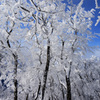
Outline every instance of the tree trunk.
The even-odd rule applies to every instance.
[[[70,62],[70,66],[68,76],[66,74],[66,80],[67,92],[67,100],[71,100],[71,85],[70,78],[71,70],[72,62]]]
[[[47,53],[47,57],[46,66],[44,72],[43,81],[42,94],[42,99],[41,100],[45,99],[44,98],[45,91],[47,79],[49,69],[50,59],[50,42],[48,38],[48,40]]]
[[[17,94],[18,90],[17,84],[18,86],[17,77],[17,73],[18,61],[17,60],[18,58],[16,54],[13,54],[14,59],[15,61],[14,60],[15,65],[14,72],[15,77],[14,78],[14,88],[15,86],[14,93],[14,100],[17,100],[18,98]]]
[[[18,85],[17,78],[17,73],[18,61],[18,57],[16,53],[12,53],[12,55],[14,59],[14,68],[15,66],[14,71],[14,88],[15,86],[14,91],[14,100],[17,100],[18,98],[17,94],[18,90],[17,83]],[[10,49],[11,47],[10,42],[8,38],[7,39],[7,44]],[[9,37],[9,36],[8,35],[8,37]]]
[[[38,88],[37,95],[35,99],[36,100],[38,99],[39,94],[41,87],[41,81],[39,79],[39,84]]]
[[[65,95],[63,87],[63,85],[61,85],[61,90],[63,98],[63,100],[65,99]]]
[[[18,92],[17,87],[17,81],[18,80],[14,79],[14,87],[15,85],[14,94],[14,100],[17,100],[17,90]]]
[[[66,79],[67,91],[67,100],[71,100],[71,89],[70,78],[69,79],[66,75]]]
[[[26,100],[28,100],[28,93],[26,96]]]
[[[12,55],[14,59],[14,88],[15,86],[14,91],[14,100],[17,100],[18,98],[17,94],[18,90],[17,83],[18,85],[17,78],[17,73],[18,61],[18,57],[16,53],[17,52],[13,53],[12,54]],[[11,49],[11,45],[9,40],[9,36],[10,36],[13,30],[14,24],[15,26],[14,20],[13,23],[12,27],[9,32],[8,28],[9,30],[9,24],[8,23],[9,21],[7,19],[7,28],[6,32],[8,33],[7,40],[7,44],[10,49]]]

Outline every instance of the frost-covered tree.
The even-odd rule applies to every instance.
[[[100,88],[99,81],[100,74],[99,73],[99,68],[98,70],[99,66],[99,61],[100,59],[95,57],[91,57],[90,59],[82,59],[84,60],[80,63],[77,63],[76,65],[77,67],[78,68],[71,72],[75,74],[74,75],[72,78],[72,82],[73,80],[72,85],[72,93],[74,93],[72,97],[72,99],[76,99],[75,98],[78,100],[82,99],[83,100],[92,100],[90,99],[94,100],[98,100],[100,99],[99,88]]]
[[[27,40],[26,41],[23,45],[29,49],[29,54],[33,54],[31,56],[32,58],[31,63],[32,61],[34,62],[33,65],[29,64],[30,62],[27,61],[27,68],[29,65],[34,66],[34,70],[36,67],[36,69],[42,67],[42,74],[44,74],[40,76],[42,76],[41,79],[42,77],[41,81],[39,76],[39,79],[42,84],[41,90],[41,94],[40,98],[44,99],[45,92],[46,88],[47,78],[49,69],[50,61],[50,47],[51,39],[54,35],[53,30],[54,30],[53,25],[53,21],[56,20],[51,17],[56,16],[57,16],[57,14],[62,12],[64,6],[57,6],[63,3],[59,2],[61,1],[56,1],[56,3],[55,5],[55,1],[36,1],[30,0],[30,2],[20,1],[21,0],[14,2],[14,5],[12,1],[5,2],[11,6],[12,6],[13,13],[11,14],[10,19],[15,22],[16,27],[14,27],[15,29],[13,32],[14,32],[18,31],[16,29],[20,30],[19,28],[19,24],[21,24],[20,28],[25,28],[25,25],[31,25],[31,30],[25,35],[22,34],[26,34],[23,32],[20,34],[23,35],[24,40],[23,38],[23,41]],[[33,92],[33,98],[37,99],[40,90],[39,91],[35,91],[36,93],[34,94]],[[24,91],[26,87],[27,86],[23,87],[20,82],[23,84],[24,81],[20,81],[17,83],[21,85],[19,86],[22,87]],[[10,41],[8,41],[8,44],[9,48],[13,47],[12,44],[10,46]],[[19,36],[19,38],[18,43],[20,40],[20,39],[22,36]],[[9,28],[7,27],[8,30],[12,32]],[[34,89],[34,84],[32,92]],[[12,42],[13,42],[13,37],[12,40],[11,38]],[[28,59],[24,59],[25,61]],[[24,60],[22,59],[21,59],[22,61]],[[19,55],[19,50],[18,53]],[[31,74],[30,76],[32,77]],[[25,30],[27,30],[26,28]],[[22,45],[22,43],[20,44]],[[35,94],[35,98],[34,96]],[[9,23],[8,24],[9,26]],[[15,41],[14,42],[15,44]],[[29,45],[30,44],[32,45]],[[20,57],[19,58],[20,60]],[[40,72],[39,73],[40,75]],[[30,86],[29,87],[30,89]]]
[[[98,4],[98,0],[95,0],[95,3],[96,7],[94,8],[99,9],[100,9],[100,6]],[[97,25],[100,21],[100,17],[99,15],[96,23],[95,26],[97,26]],[[100,12],[99,11],[99,13],[100,13]]]
[[[18,87],[17,74],[18,65],[19,67],[18,60],[19,60],[18,56],[18,52],[20,47],[20,43],[19,42],[21,37],[18,37],[18,27],[19,27],[16,22],[18,21],[16,20],[14,20],[13,7],[13,6],[16,2],[17,1],[12,1],[10,4],[10,1],[5,0],[1,0],[3,1],[0,1],[1,4],[0,5],[0,32],[1,37],[0,38],[0,51],[3,55],[4,56],[2,60],[1,61],[1,74],[2,72],[1,76],[4,80],[4,85],[5,83],[7,87],[10,92],[8,93],[10,94],[12,90],[14,93],[14,99],[15,100],[17,100],[18,96],[17,98]],[[11,97],[13,97],[13,96],[9,96],[10,97],[5,96],[5,99],[11,99]]]
[[[83,7],[82,9],[83,0],[81,0],[79,4],[77,6],[73,4],[69,5],[65,15],[64,17],[64,21],[63,19],[61,23],[62,25],[60,26],[64,26],[62,31],[65,31],[60,35],[61,41],[61,67],[63,66],[65,72],[66,78],[67,97],[67,100],[71,100],[71,70],[75,70],[73,68],[75,65],[75,63],[79,62],[84,54],[89,50],[88,42],[90,38],[91,40],[92,35],[90,31],[92,23],[91,19],[93,16],[93,11],[95,10],[91,9],[91,11],[85,11]]]
[[[85,65],[84,61],[82,57],[86,52],[86,51],[90,50],[88,43],[92,36],[91,31],[90,33],[92,23],[91,19],[93,15],[94,10],[86,11],[82,8],[83,0],[77,5],[71,4],[66,5],[67,9],[65,12],[65,4],[60,0],[1,0],[0,7],[1,14],[0,15],[0,52],[3,56],[0,60],[0,80],[4,79],[4,84],[6,87],[5,91],[2,90],[2,100],[30,100],[73,100],[77,98],[77,100],[87,100],[87,98],[92,99],[90,98],[97,94],[93,93],[92,95],[88,94],[85,89],[86,87],[84,84],[87,84],[89,79],[85,80],[85,75],[89,74],[85,69]],[[90,87],[87,88],[92,89],[92,83]],[[97,91],[98,95],[99,98],[99,91]],[[83,83],[83,76],[85,81]],[[83,90],[79,90],[80,87]],[[86,60],[86,65],[88,62]],[[86,69],[91,70],[92,69]],[[82,85],[79,84],[82,83]]]

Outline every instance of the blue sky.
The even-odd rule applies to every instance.
[[[96,27],[95,25],[97,18],[98,15],[100,15],[99,13],[100,9],[95,9],[95,3],[95,0],[84,0],[82,7],[87,11],[92,9],[92,8],[96,10],[95,11],[94,16],[93,20],[92,18],[93,23],[91,31],[93,34],[96,33],[100,33],[100,22]],[[100,46],[100,37],[98,37],[94,39],[90,42],[89,43],[90,46]],[[78,4],[81,0],[73,0],[74,5],[75,4]],[[98,4],[100,7],[100,0],[98,0]],[[68,2],[66,1],[68,0],[64,0],[64,3]]]
[[[92,30],[91,29],[92,33],[100,33],[100,24],[99,22],[97,26],[95,26],[95,25],[97,18],[98,15],[100,15],[99,13],[100,9],[95,9],[95,2],[95,0],[84,0],[83,6],[85,9],[86,10],[90,10],[92,8],[96,10],[95,11],[94,17],[95,16],[92,20],[93,21]],[[95,39],[92,40],[94,41],[91,41],[89,45],[94,46],[100,46],[100,37],[99,37]],[[98,5],[100,5],[100,0],[98,0]],[[76,1],[80,1],[78,0],[73,0]]]
[[[96,27],[95,25],[98,15],[100,16],[99,11],[100,13],[100,9],[96,9],[95,8],[96,4],[95,6],[95,0],[84,0],[82,7],[87,11],[91,10],[92,8],[96,10],[95,11],[94,16],[93,20],[92,18],[93,23],[91,31],[93,33],[91,34],[98,33],[100,34],[100,21],[99,23]],[[93,40],[89,42],[89,46],[94,47],[93,52],[94,53],[89,52],[88,51],[85,57],[86,58],[90,58],[92,56],[100,57],[100,36],[97,36],[97,38],[91,39]],[[75,4],[78,4],[81,0],[73,0],[74,5]],[[98,1],[98,5],[100,8],[100,0],[96,0]],[[67,0],[64,0],[64,3],[67,3]]]

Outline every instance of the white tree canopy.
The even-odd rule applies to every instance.
[[[100,65],[100,60],[94,57],[87,60],[83,58],[87,51],[92,51],[88,44],[89,41],[94,37],[91,31],[92,25],[92,19],[94,16],[94,8],[87,12],[82,6],[84,0],[80,0],[79,4],[73,4],[71,1],[64,5],[63,0],[1,0],[0,3],[0,99],[3,100],[100,100],[100,87],[99,83],[100,79],[99,69]],[[98,7],[97,0],[96,2],[96,7]],[[66,7],[66,12],[65,10]]]

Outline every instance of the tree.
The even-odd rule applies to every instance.
[[[96,9],[100,9],[99,4],[98,6],[98,2],[99,1],[95,0],[96,8]],[[100,20],[100,16],[99,15],[96,23],[95,26],[97,26],[97,24],[98,24]],[[99,13],[100,13],[100,12],[99,11]]]
[[[18,64],[19,66],[18,61],[18,53],[17,55],[18,49],[20,47],[17,47],[19,44],[17,39],[19,39],[15,36],[18,35],[14,32],[17,32],[15,26],[16,28],[15,22],[13,18],[14,17],[13,12],[13,7],[12,5],[17,1],[13,1],[10,5],[9,3],[11,2],[8,1],[4,1],[6,2],[1,2],[1,9],[0,8],[1,12],[0,18],[1,24],[1,30],[2,28],[1,35],[1,48],[0,48],[4,55],[5,60],[5,62],[3,58],[2,62],[3,60],[2,68],[5,67],[7,67],[5,72],[2,76],[6,74],[5,80],[6,86],[7,84],[9,89],[10,88],[12,87],[12,88],[14,92],[14,100],[17,100],[18,96],[18,87],[17,74]],[[11,74],[12,78],[9,77],[9,74],[12,73],[14,74]],[[2,11],[3,8],[4,11]],[[9,85],[11,85],[11,87],[10,87]],[[14,84],[11,83],[13,82]]]
[[[71,70],[73,70],[72,66],[73,68],[75,63],[75,62],[79,62],[83,54],[85,54],[86,51],[89,50],[88,45],[88,41],[92,36],[90,31],[89,31],[91,28],[92,23],[91,19],[93,16],[93,11],[95,10],[91,9],[91,11],[88,11],[88,12],[84,10],[85,9],[81,7],[83,3],[83,0],[81,0],[79,4],[76,6],[72,4],[70,5],[72,6],[68,6],[68,9],[65,16],[68,18],[63,20],[65,21],[62,22],[67,21],[64,24],[65,28],[64,28],[66,33],[64,33],[60,35],[62,43],[61,41],[62,48],[61,51],[61,63],[64,64],[61,66],[64,66],[66,80],[67,96],[67,100],[71,100],[71,81],[70,83]],[[63,60],[64,63],[62,63]]]
[[[91,39],[92,35],[90,31],[92,23],[91,18],[93,18],[93,14],[94,10],[86,11],[82,8],[83,0],[81,0],[79,4],[75,5],[69,1],[67,6],[60,0],[5,0],[5,2],[0,5],[2,9],[0,9],[2,13],[0,16],[0,22],[1,26],[0,35],[1,35],[0,40],[0,51],[2,51],[3,58],[2,58],[0,63],[3,67],[1,71],[2,72],[1,79],[5,79],[4,82],[7,88],[4,92],[3,90],[4,95],[9,92],[6,97],[1,97],[7,100],[21,100],[19,99],[28,100],[66,100],[72,100],[77,99],[87,100],[87,98],[92,99],[94,94],[97,99],[99,98],[99,92],[96,88],[96,93],[98,93],[98,97],[94,92],[92,96],[86,92],[85,88],[91,89],[92,85],[91,83],[91,87],[87,86],[89,80],[92,76],[86,70],[90,71],[92,70],[84,67],[88,66],[88,60],[84,61],[83,56],[89,49],[88,42]],[[65,12],[65,5],[68,8]],[[1,10],[5,8],[5,11]],[[87,76],[89,78],[84,78]],[[5,77],[5,73],[7,74]],[[78,88],[82,88],[81,90]]]
[[[38,66],[39,67],[44,65],[45,66],[42,70],[44,69],[43,74],[43,80],[40,81],[43,81],[43,87],[41,87],[41,91],[42,97],[40,98],[44,99],[45,92],[47,79],[49,69],[50,61],[50,36],[54,34],[53,31],[54,30],[52,24],[53,23],[52,20],[52,16],[56,15],[56,13],[62,12],[63,9],[62,8],[63,4],[59,9],[58,6],[55,4],[53,3],[56,1],[48,1],[50,2],[44,1],[40,1],[42,2],[30,0],[30,2],[32,5],[32,6],[27,3],[23,5],[24,0],[23,2],[22,0],[21,4],[20,2],[18,6],[16,4],[15,8],[17,8],[17,11],[14,9],[15,18],[23,22],[22,24],[23,26],[26,22],[28,24],[30,22],[32,26],[30,33],[29,31],[27,35],[31,35],[31,36],[33,40],[31,41],[34,41],[33,46],[31,48],[27,47],[30,49],[32,48],[33,52],[35,49],[35,53],[33,53],[37,56],[31,59],[34,60],[32,61],[36,60],[36,61],[35,62],[36,66]],[[36,98],[38,98],[38,94],[39,92],[37,92],[37,94]],[[56,2],[57,4],[61,4],[60,2]],[[43,6],[44,2],[47,5]],[[27,4],[30,6],[26,7],[26,5]],[[40,52],[36,52],[36,48],[38,51]],[[45,59],[47,59],[47,63],[46,61],[45,63]],[[31,31],[34,32],[30,34]],[[41,61],[41,59],[43,59],[44,61]],[[47,54],[44,53],[47,52]],[[20,11],[21,13],[18,12]],[[48,48],[43,48],[46,47]],[[37,61],[36,59],[38,59]],[[40,91],[40,89],[38,90]],[[44,10],[45,9],[47,10]],[[33,22],[34,21],[36,22]],[[42,42],[44,43],[41,43]],[[42,55],[42,58],[41,57]]]

